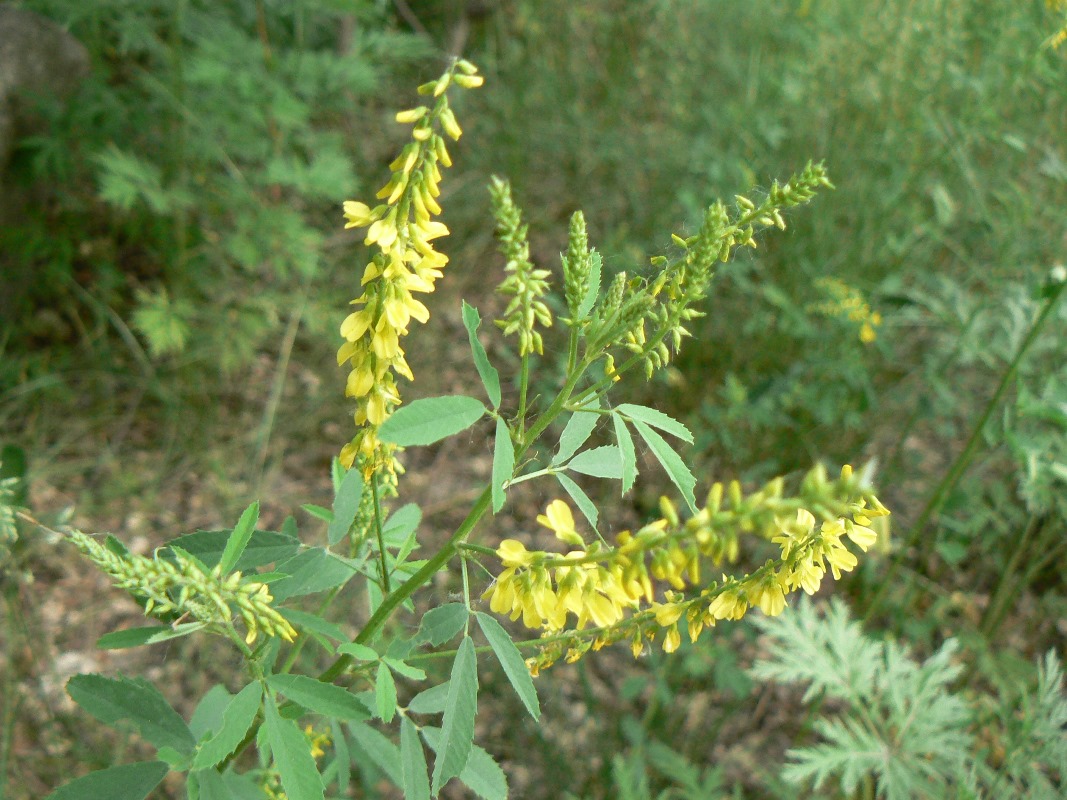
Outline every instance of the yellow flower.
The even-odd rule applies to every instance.
[[[708,611],[711,617],[717,620],[731,619],[736,620],[742,618],[748,609],[748,602],[741,597],[740,591],[734,587],[730,587],[718,594],[709,606]],[[723,581],[727,580],[724,574]]]
[[[789,577],[789,585],[790,589],[802,588],[808,595],[812,595],[819,590],[825,570],[820,564],[815,562],[814,555],[810,555],[798,563]]]
[[[501,542],[497,549],[496,553],[506,567],[524,567],[533,563],[534,557],[525,547],[521,542],[511,539],[506,539]]]
[[[585,543],[581,536],[577,533],[572,512],[567,503],[560,499],[554,499],[546,508],[546,513],[537,516],[537,522],[555,533],[556,537],[565,543],[582,547]]]
[[[674,603],[662,604],[654,603],[652,607],[657,624],[662,627],[667,627],[677,622],[681,618],[686,608],[682,604]]]
[[[748,593],[750,601],[757,605],[766,616],[776,616],[782,613],[785,607],[785,593],[779,576],[770,570],[767,575],[754,586],[749,588]]]
[[[343,204],[343,211],[347,221],[345,227],[346,229],[354,227],[364,227],[372,223],[376,218],[375,214],[366,204],[356,201],[345,201]]]
[[[510,614],[515,603],[515,568],[511,567],[502,572],[495,582],[486,593],[490,595],[490,609],[497,614]]]
[[[828,536],[824,526],[821,552],[830,566],[835,580],[839,580],[843,572],[850,572],[858,563],[856,556],[852,553],[841,543],[839,538],[831,533]]]
[[[846,520],[844,523],[847,536],[851,540],[864,552],[878,541],[878,534],[871,528]]]
[[[676,651],[680,645],[681,641],[681,636],[677,625],[675,624],[668,629],[665,634],[662,646],[665,653],[672,653]]]

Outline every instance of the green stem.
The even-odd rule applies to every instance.
[[[525,424],[525,418],[527,410],[527,399],[529,379],[529,353],[523,353],[521,360],[520,389],[519,405],[517,415],[517,435],[520,439],[524,436]]]
[[[387,563],[382,524],[378,482],[380,473],[376,472],[372,475],[371,484],[373,499],[374,521],[379,553],[379,565],[383,595],[387,595],[391,592],[390,581]]]
[[[568,340],[567,373],[573,372],[577,362],[577,355],[579,332],[577,326],[577,322],[569,329]]]
[[[491,486],[486,485],[465,519],[439,551],[405,582],[386,595],[378,607],[353,641],[365,645],[380,631],[391,616],[414,592],[430,580],[457,552],[491,506]],[[515,458],[519,460],[563,410],[589,363],[582,361],[571,374],[549,407],[520,441]],[[354,660],[348,655],[341,655],[316,678],[322,682],[331,683],[343,674]],[[223,769],[237,757],[255,739],[259,726],[258,722],[253,724],[241,742],[220,765],[219,769]],[[552,641],[553,636],[534,640],[542,644]]]
[[[443,547],[406,581],[384,597],[382,602],[353,641],[360,644],[366,644],[378,633],[395,610],[420,587],[427,582],[456,554],[458,547],[473,530],[489,508],[491,501],[491,488],[486,486],[468,515]],[[331,682],[341,675],[353,660],[347,655],[342,655],[317,678],[323,682]]]
[[[902,547],[884,577],[880,588],[868,607],[864,619],[869,620],[880,607],[896,574],[910,550],[917,547],[915,558],[920,561],[929,556],[937,541],[936,533],[919,546],[919,540],[933,516],[937,513],[970,464],[976,452],[986,425],[1012,382],[1025,355],[1044,327],[1067,287],[1067,281],[1062,281],[1053,286],[1046,299],[1045,304],[1004,372],[996,389],[973,428],[963,449],[930,496],[923,509],[909,531]]]

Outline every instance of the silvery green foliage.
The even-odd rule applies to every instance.
[[[1017,797],[1040,799],[1062,796],[1058,782],[1067,771],[1067,700],[1064,696],[1062,671],[1057,657],[1050,651],[1040,668],[1036,691],[1025,694],[1021,704],[1008,699],[966,697],[950,689],[964,669],[957,642],[950,640],[921,664],[897,643],[877,641],[864,633],[842,602],[835,601],[823,612],[806,602],[779,617],[756,619],[770,649],[768,656],[754,665],[750,674],[761,679],[808,685],[803,700],[828,699],[813,727],[820,742],[791,750],[781,777],[825,793],[830,786],[847,795],[872,780],[878,796],[893,800],[922,797]],[[982,726],[983,740],[992,735],[1004,749],[993,763],[977,741],[978,708],[991,705],[1001,708],[999,729]]]

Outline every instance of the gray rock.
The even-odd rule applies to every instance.
[[[90,62],[88,53],[83,45],[56,23],[36,13],[10,6],[0,6],[0,172],[5,167],[17,136],[21,134],[25,116],[25,99],[48,95],[67,95],[75,89],[82,78],[89,73]]]

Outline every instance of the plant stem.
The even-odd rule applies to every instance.
[[[521,359],[520,390],[519,404],[517,415],[517,434],[520,439],[524,436],[525,426],[525,419],[527,407],[527,400],[529,377],[529,353],[524,353]]]
[[[887,572],[880,588],[866,610],[864,621],[869,620],[880,607],[893,580],[908,552],[919,544],[919,540],[933,516],[937,513],[970,464],[978,448],[982,433],[993,412],[997,409],[1008,387],[1015,377],[1023,358],[1044,327],[1067,287],[1067,281],[1061,281],[1053,286],[1046,297],[1044,306],[1034,321],[1011,361],[1006,368],[996,389],[973,428],[963,449],[930,496],[915,522],[910,528],[903,545]],[[914,557],[920,561],[929,556],[937,541],[936,531],[917,550]]]
[[[379,565],[383,595],[388,595],[391,591],[382,524],[380,501],[378,488],[379,473],[375,472],[372,477],[371,484],[373,499],[374,521],[379,553]]]

